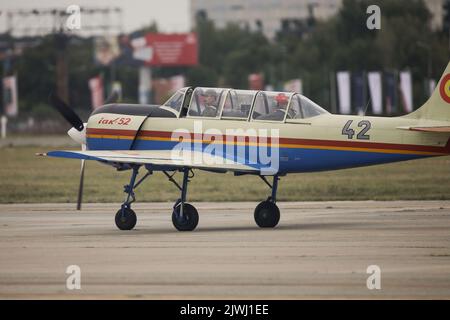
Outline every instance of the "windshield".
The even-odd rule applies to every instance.
[[[182,88],[184,89],[180,89],[171,96],[164,104],[164,106],[170,107],[178,112],[180,111],[183,101],[184,96],[186,89],[187,88]]]
[[[304,119],[314,117],[323,114],[328,113],[328,112],[309,99],[299,94],[295,94],[292,99],[288,110],[287,119]]]

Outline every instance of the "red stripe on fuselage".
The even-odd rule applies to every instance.
[[[115,135],[126,136],[130,136],[134,137],[136,133],[136,130],[132,130],[112,129],[105,129],[91,128],[87,128],[86,131],[87,134],[91,134],[108,135]]]
[[[282,144],[305,145],[327,147],[341,147],[358,148],[377,149],[400,150],[445,153],[450,154],[450,138],[447,142],[446,147],[429,146],[405,144],[381,143],[375,142],[344,141],[311,139],[291,138],[284,138],[280,137],[278,143]],[[133,130],[110,129],[87,128],[87,134],[110,135],[115,135],[133,137],[133,139],[137,131]],[[168,131],[163,131],[141,130],[136,138],[143,137],[168,138],[172,138],[172,132]],[[228,136],[222,134],[222,141],[235,141],[240,138],[244,138],[245,142],[254,141],[247,136],[235,136],[233,140]],[[211,141],[211,137],[216,137],[215,135],[203,134],[201,139]],[[258,138],[258,141],[271,144],[271,137],[265,138]],[[195,133],[190,133],[191,139],[195,139]]]

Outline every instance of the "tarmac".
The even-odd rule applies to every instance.
[[[84,204],[82,211],[75,211],[75,204],[0,204],[0,299],[405,299],[450,299],[450,201],[401,201],[385,202],[365,201],[345,202],[280,202],[281,218],[279,225],[273,229],[259,229],[252,218],[256,203],[193,203],[200,213],[200,223],[194,232],[177,232],[171,222],[171,203],[136,203],[133,208],[139,216],[135,230],[119,231],[114,224],[114,215],[121,204]],[[73,275],[65,272],[71,264],[80,267],[80,289],[67,288],[67,282]],[[378,266],[380,273],[375,281],[372,273]],[[373,288],[373,283],[378,283],[381,289]]]

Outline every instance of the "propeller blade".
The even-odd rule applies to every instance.
[[[117,91],[113,91],[110,96],[106,99],[104,103],[105,105],[108,104],[114,103],[118,102],[119,98],[119,95]]]
[[[81,160],[81,164],[80,177],[79,187],[77,201],[77,210],[81,210],[82,201],[84,184],[84,178],[85,164],[85,160]],[[83,151],[86,150],[86,145],[84,144],[82,144],[82,148],[81,148]]]
[[[50,100],[51,104],[75,129],[81,132],[83,130],[84,126],[82,121],[69,105],[68,105],[60,98],[55,94],[51,93],[50,96]]]
[[[78,194],[77,201],[77,210],[81,210],[82,200],[83,195],[84,177],[85,164],[85,160],[81,160],[81,165],[80,178]]]

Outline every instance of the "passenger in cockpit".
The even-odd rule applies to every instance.
[[[216,117],[217,113],[217,95],[214,89],[207,89],[203,94],[203,105],[202,116],[211,117]]]

